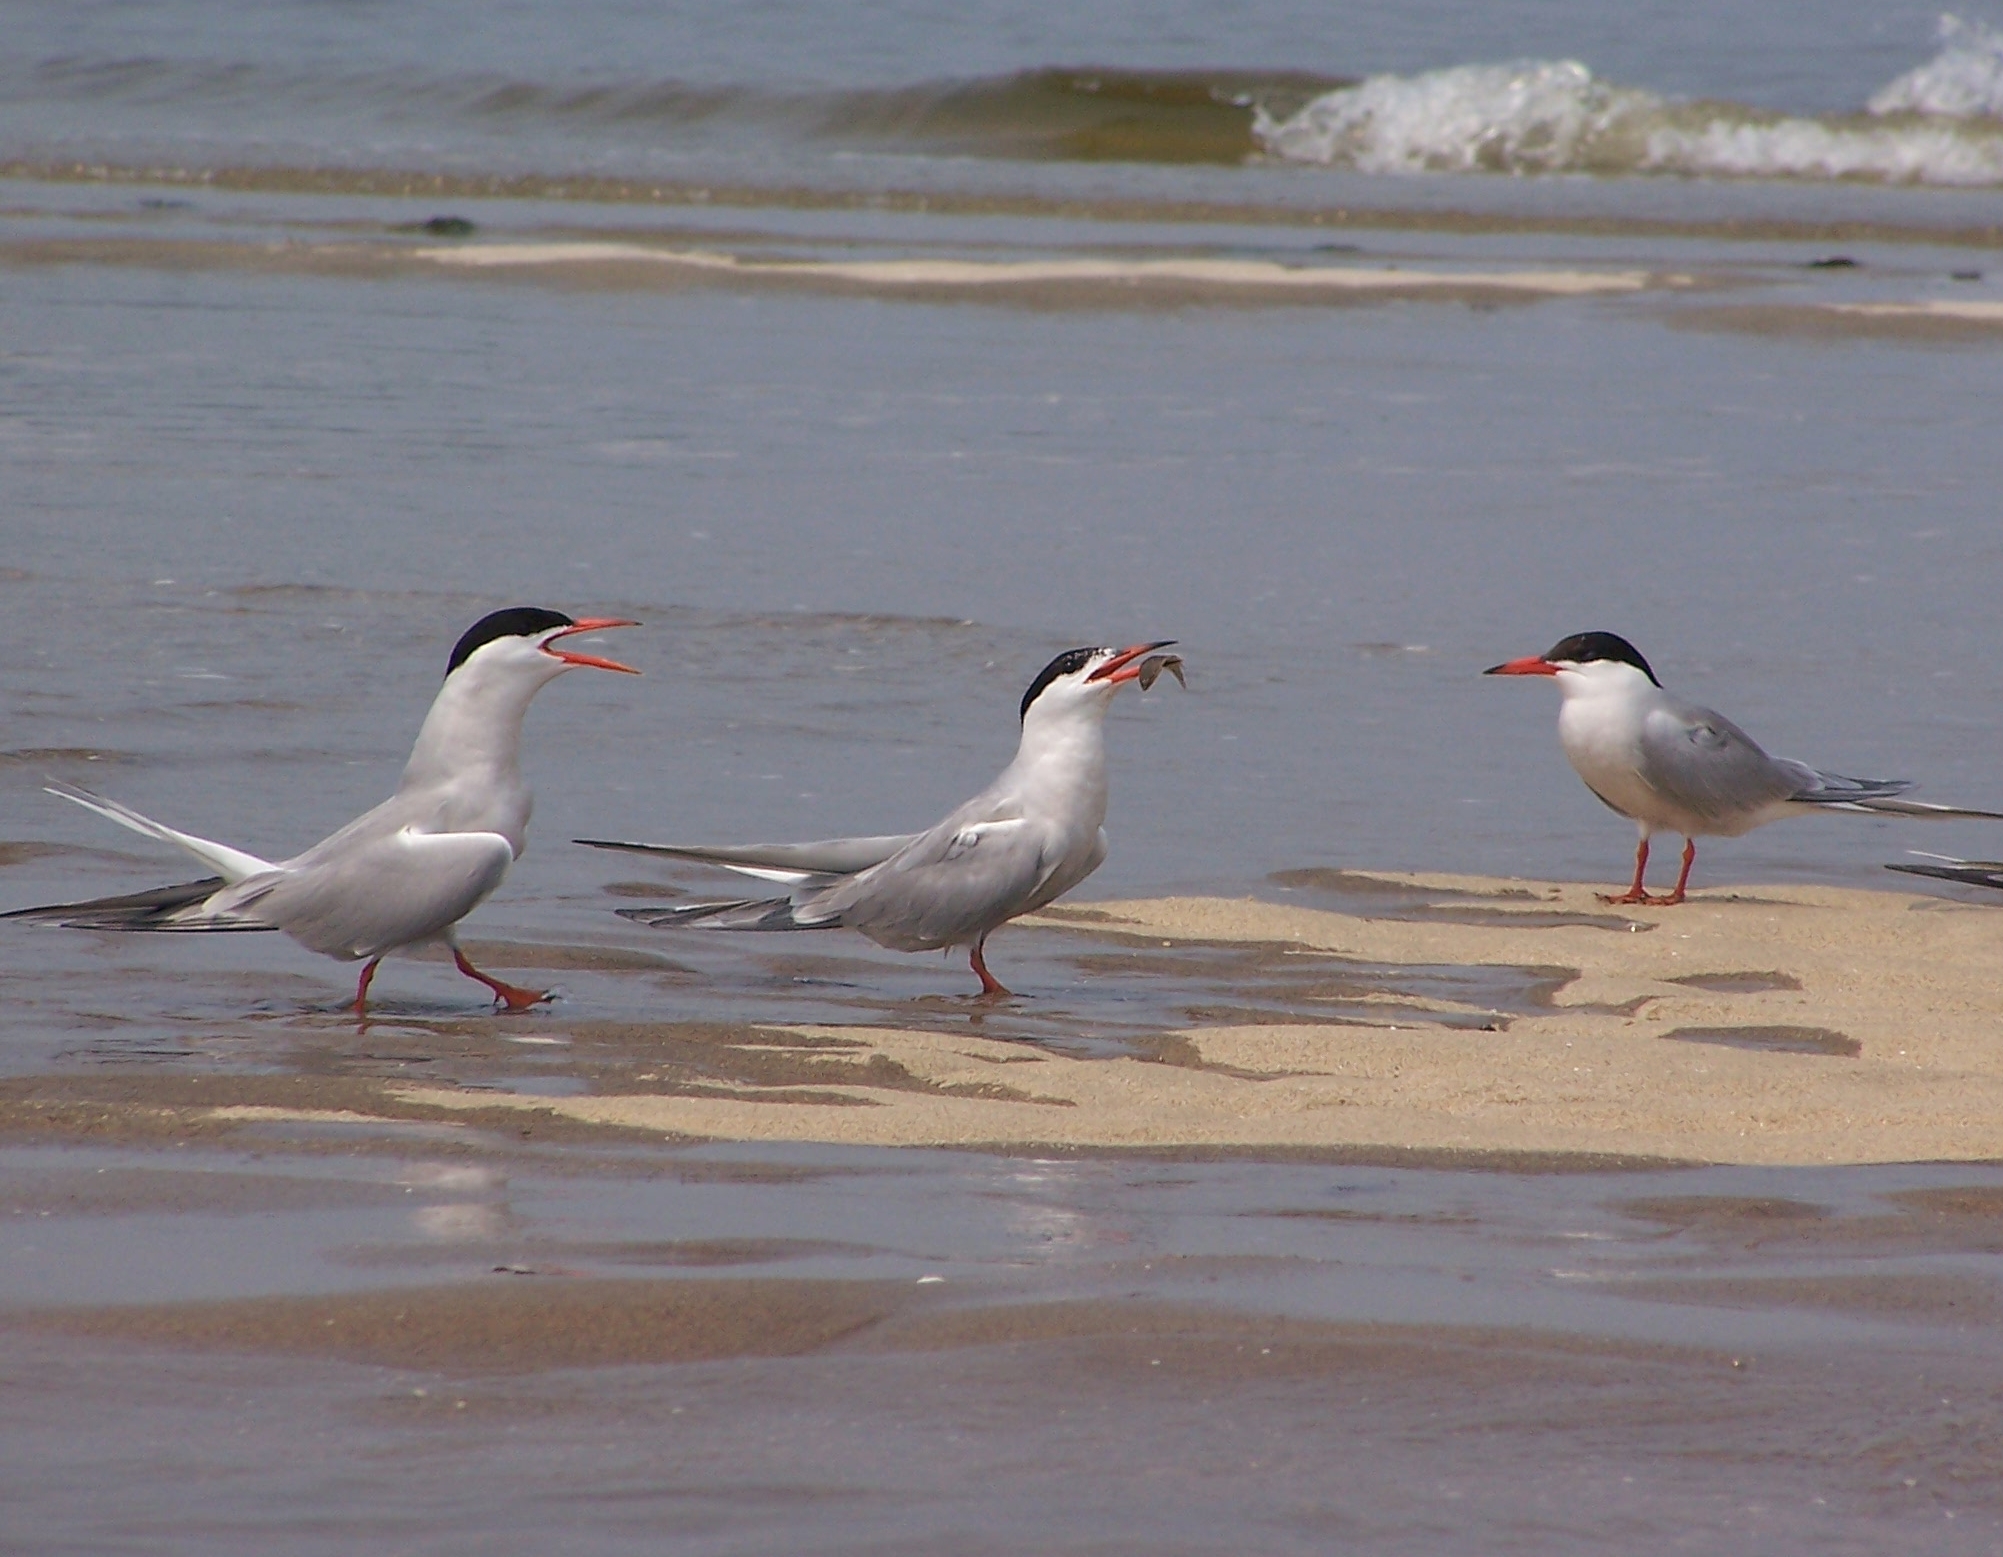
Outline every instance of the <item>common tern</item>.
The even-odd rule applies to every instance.
[[[1484,674],[1555,677],[1563,697],[1558,730],[1566,756],[1587,787],[1609,808],[1637,823],[1640,834],[1632,883],[1625,893],[1601,898],[1615,904],[1673,905],[1684,901],[1698,836],[1735,836],[1804,808],[1924,817],[1998,817],[2003,814],[1898,799],[1913,783],[1906,780],[1864,780],[1818,771],[1796,761],[1772,757],[1722,714],[1677,698],[1663,688],[1643,656],[1616,634],[1595,631],[1569,636],[1544,653],[1492,666]],[[1674,832],[1686,839],[1675,889],[1665,896],[1650,896],[1643,886],[1651,839],[1658,832]]]
[[[916,951],[964,946],[986,997],[1009,994],[984,963],[984,942],[1000,924],[1046,905],[1084,880],[1106,857],[1107,784],[1103,720],[1117,688],[1136,679],[1152,680],[1151,665],[1168,662],[1179,676],[1180,659],[1148,660],[1170,640],[1115,648],[1077,648],[1059,655],[1035,678],[1021,701],[1021,737],[1015,758],[991,785],[923,833],[770,845],[681,846],[578,839],[591,847],[669,856],[710,864],[787,886],[786,896],[618,910],[625,917],[656,927],[696,922],[718,929],[770,931],[848,927],[889,948]]]
[[[522,730],[528,703],[543,686],[573,668],[588,667],[638,674],[623,664],[561,645],[577,635],[638,624],[613,617],[576,620],[552,610],[519,606],[485,615],[459,639],[394,796],[301,854],[276,862],[162,825],[120,804],[71,785],[51,782],[47,790],[146,836],[177,847],[216,873],[203,879],[135,894],[18,910],[4,916],[99,930],[187,932],[282,931],[312,950],[346,961],[365,959],[353,1005],[364,1016],[371,982],[385,954],[430,944],[448,947],[460,972],[488,986],[509,1010],[523,1010],[548,997],[546,992],[519,988],[476,969],[456,944],[455,924],[496,889],[523,848],[533,800],[518,763]]]

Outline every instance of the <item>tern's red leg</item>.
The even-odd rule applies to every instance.
[[[488,986],[494,993],[497,1000],[505,1003],[508,1010],[514,1012],[525,1011],[549,998],[548,992],[525,989],[511,985],[477,970],[456,945],[453,949],[455,964],[463,974]]]
[[[1687,838],[1682,856],[1681,869],[1674,888],[1669,895],[1645,900],[1658,905],[1667,906],[1682,903],[1685,899],[1687,882],[1694,862],[1695,852],[1694,839]]]
[[[354,1009],[358,1017],[366,1017],[366,1002],[368,991],[381,960],[378,956],[368,961],[361,973],[354,1004]]]
[[[1645,904],[1654,901],[1647,896],[1644,886],[1644,877],[1649,855],[1649,841],[1644,837],[1638,843],[1633,881],[1626,893],[1620,895],[1596,894],[1604,902],[1610,904]]]
[[[1675,887],[1668,895],[1650,896],[1644,889],[1643,880],[1649,853],[1648,841],[1644,838],[1638,845],[1633,883],[1625,894],[1618,896],[1599,894],[1602,901],[1611,904],[1637,904],[1649,906],[1674,906],[1685,901],[1687,883],[1695,858],[1694,839],[1686,838],[1679,875]]]
[[[982,984],[981,994],[985,997],[1010,996],[1012,992],[995,979],[985,964],[983,952],[985,935],[974,943],[970,957],[970,966],[980,979]]]

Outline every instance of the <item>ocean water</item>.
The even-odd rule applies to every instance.
[[[487,609],[522,602],[643,621],[607,645],[644,677],[568,676],[537,700],[524,755],[539,798],[527,855],[464,931],[499,971],[559,978],[564,1022],[899,1022],[1118,1054],[1191,1020],[1283,1015],[1300,989],[1248,962],[1005,929],[989,956],[1028,1000],[974,1012],[963,966],[832,937],[665,936],[611,910],[717,881],[571,847],[576,835],[726,841],[910,830],[981,787],[1012,753],[1021,689],[1063,647],[1175,637],[1191,681],[1123,695],[1111,719],[1112,857],[1079,895],[1302,892],[1300,872],[1418,869],[1624,882],[1634,840],[1563,764],[1550,688],[1482,680],[1481,669],[1594,627],[1630,636],[1672,688],[1724,710],[1775,751],[1843,772],[1918,780],[1920,797],[2003,808],[2003,436],[2003,15],[1912,5],[1022,5],[277,3],[12,4],[0,84],[0,908],[160,884],[185,867],[40,789],[59,777],[268,856],[301,849],[388,793],[459,632]],[[1996,1524],[1949,1416],[1900,1440],[1833,1548],[1821,1500],[1882,1437],[1813,1348],[1740,1429],[1716,1383],[1637,1371],[1628,1431],[1579,1481],[1502,1477],[1422,1424],[1465,1397],[1453,1368],[1384,1436],[1358,1404],[1352,1446],[1398,1494],[1330,1513],[1311,1465],[1276,1482],[1298,1519],[1272,1549],[1495,1550],[1647,1550],[1701,1503],[1701,1548],[1989,1550]],[[266,1075],[371,1081],[418,1066],[529,1092],[589,1084],[567,1053],[492,1041],[477,990],[437,964],[390,964],[373,1041],[340,1016],[354,974],[272,937],[97,937],[0,925],[0,1078],[151,1089]],[[1203,1403],[1122,1386],[1060,1467],[973,1456],[998,1491],[962,1519],[921,1492],[839,1527],[881,1551],[987,1526],[1001,1500],[1035,1488],[1047,1550],[1124,1549],[1090,1510],[1095,1475],[1168,1426],[1194,1454],[1212,1428]],[[1584,1334],[1547,1249],[1584,1203],[1502,1175],[1472,1212],[1466,1174],[1403,1177],[1396,1226],[1485,1228],[1484,1286],[1568,1345]],[[32,1346],[6,1355],[11,1434],[53,1417],[86,1446],[133,1391],[217,1439],[183,1464],[120,1438],[124,1485],[174,1495],[230,1456],[220,1418],[176,1404],[205,1364],[149,1353],[80,1387]],[[1995,826],[1824,816],[1700,846],[1698,888],[1777,880],[1880,886],[1907,849],[2003,855]],[[843,1412],[876,1413],[884,1375],[839,1360],[798,1375],[717,1368],[701,1389],[804,1390],[818,1426],[771,1460],[801,1515],[772,1523],[735,1468],[689,1483],[717,1552],[829,1531],[812,1492]],[[1239,1308],[1374,1324],[1389,1300],[1467,1322],[1460,1268],[1429,1243],[1357,1249],[1341,1230],[1315,1257],[1390,1273],[1350,1289],[1226,1283]],[[165,1292],[203,1264],[145,1204],[68,1227],[56,1242],[107,1298]],[[657,1428],[644,1369],[612,1418],[531,1390],[513,1400],[554,1435],[600,1549],[624,1549],[593,1433]],[[340,1449],[364,1468],[388,1439],[370,1389],[281,1360],[237,1371],[258,1411],[357,1388]],[[1538,1373],[1488,1418],[1529,1466],[1575,1462],[1568,1389]],[[998,1195],[986,1161],[880,1154],[864,1165],[932,1197],[925,1225],[955,1226]],[[310,1551],[348,1508],[341,1472],[288,1524],[284,1454],[238,1510],[265,1549]],[[1265,1183],[1227,1214],[1191,1199],[1147,1228],[1148,1251],[1216,1250],[1215,1229],[1258,1222],[1261,1259],[1287,1252]],[[404,1536],[446,1551],[506,1532],[490,1510],[411,1487]],[[620,1175],[693,1172],[676,1146],[629,1161],[553,1145],[533,1163],[588,1198]],[[1319,1442],[1316,1390],[1218,1389],[1273,1441]],[[1777,1525],[1750,1481],[1707,1477],[1720,1456],[1751,1465],[1787,1420],[1790,1508]],[[823,1235],[821,1205],[759,1157],[773,1235]],[[1942,1324],[1906,1373],[1988,1366],[1991,1330]],[[1086,1170],[1093,1216],[1120,1230],[1156,1173]],[[1048,1246],[1051,1220],[1025,1216],[980,1256],[1005,1269]],[[1659,1304],[1623,1335],[1680,1346],[1706,1311]],[[175,1526],[190,1549],[223,1549],[228,1500]],[[1840,1199],[1850,1188],[1780,1173],[1744,1194]],[[501,1487],[508,1456],[476,1434],[457,1463]],[[1799,1312],[1755,1292],[1745,1326],[1782,1336]],[[1168,1530],[1190,1551],[1239,1550],[1223,1522]],[[1417,995],[1471,974],[1359,972]],[[1188,1291],[1114,1263],[1105,1279],[1180,1302]],[[330,1280],[317,1253],[271,1287],[306,1291]],[[268,1140],[288,1175],[327,1141]],[[898,1476],[873,1462],[840,1473],[875,1497]],[[1309,1164],[1274,1175],[1294,1197],[1327,1189]],[[604,1238],[660,1238],[652,1204]],[[975,1400],[994,1385],[981,1359],[954,1367]],[[1038,1386],[1022,1420],[1076,1400]],[[746,1445],[772,1424],[733,1406]]]
[[[0,67],[0,155],[33,166],[73,161],[173,166],[392,167],[475,176],[500,172],[852,182],[862,170],[830,164],[959,158],[1316,166],[1364,170],[1755,176],[1980,186],[2003,182],[2003,41],[1989,20],[1908,4],[1616,7],[1524,1],[1491,6],[1358,4],[982,5],[701,4],[471,5],[455,0],[389,5],[184,0],[184,4],[23,4],[10,9],[10,51]]]
[[[0,830],[9,903],[132,887],[173,866],[39,791],[48,776],[96,786],[173,824],[282,857],[386,793],[458,632],[488,608],[522,601],[642,619],[621,650],[645,679],[569,678],[538,702],[526,754],[541,797],[528,857],[469,929],[630,940],[607,891],[636,870],[565,843],[577,835],[713,841],[907,831],[945,812],[1008,760],[1021,688],[1053,652],[1079,643],[1178,638],[1193,681],[1124,698],[1113,718],[1112,854],[1091,892],[1268,892],[1298,869],[1423,869],[1619,881],[1633,835],[1578,786],[1556,749],[1551,689],[1483,680],[1480,669],[1592,627],[1632,637],[1671,687],[1723,709],[1776,751],[1845,773],[1915,779],[1928,799],[2003,805],[1998,631],[2003,188],[1962,178],[1997,130],[1995,25],[1894,7],[1676,9],[1324,7],[707,7],[214,4],[19,6],[0,78],[0,451],[8,476],[3,593],[17,646],[0,695]],[[1910,849],[1993,856],[1994,827],[1813,816],[1700,848],[1698,884],[1787,879],[1873,885]],[[297,966],[258,942],[127,946],[140,968]],[[1796,148],[1730,177],[1648,152],[1732,124],[1731,144]],[[1868,142],[1877,172],[1795,153]],[[707,937],[675,955],[733,959]]]

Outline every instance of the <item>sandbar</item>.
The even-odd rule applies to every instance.
[[[1368,879],[1405,891],[1418,905],[1378,915],[1251,899],[1171,898],[1058,907],[1044,921],[1074,933],[1149,945],[1256,943],[1307,957],[1415,967],[1522,967],[1550,970],[1554,995],[1538,1010],[1486,1013],[1443,1000],[1428,1014],[1401,997],[1382,1023],[1303,1010],[1301,1022],[1191,1027],[1156,1056],[1084,1057],[968,1034],[875,1027],[752,1029],[726,1044],[826,1039],[812,1084],[714,1080],[700,1089],[545,1097],[399,1084],[385,1090],[403,1110],[515,1110],[557,1122],[698,1138],[995,1149],[1404,1150],[1473,1157],[1566,1154],[1665,1161],[1781,1165],[2003,1160],[2003,916],[1987,905],[1898,892],[1795,885],[1705,891],[1678,907],[1607,910],[1584,885],[1374,872]]]
[[[530,271],[595,266],[646,266],[743,282],[836,286],[875,292],[974,292],[1053,288],[1168,287],[1223,295],[1264,293],[1304,296],[1435,295],[1456,299],[1484,295],[1547,297],[1636,293],[1658,286],[1689,286],[1693,279],[1630,269],[1595,270],[1538,268],[1463,270],[1376,265],[1287,264],[1263,259],[1187,256],[1143,258],[1072,256],[971,259],[943,257],[878,259],[763,258],[700,248],[664,247],[612,241],[494,242],[419,248],[414,257],[453,269]]]

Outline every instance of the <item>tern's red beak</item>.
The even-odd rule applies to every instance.
[[[1121,650],[1112,658],[1099,667],[1087,678],[1088,682],[1106,681],[1117,684],[1135,679],[1140,673],[1138,661],[1150,652],[1172,645],[1176,640],[1163,640],[1155,642],[1133,645]]]
[[[1555,676],[1559,673],[1556,665],[1540,656],[1532,656],[1517,659],[1493,666],[1482,673],[1487,675],[1538,676]]]
[[[568,664],[633,674],[641,673],[633,668],[610,659],[563,649],[555,647],[560,640],[574,635],[616,628],[641,625],[633,620],[604,618],[581,620],[551,636],[543,645],[543,651]]]

